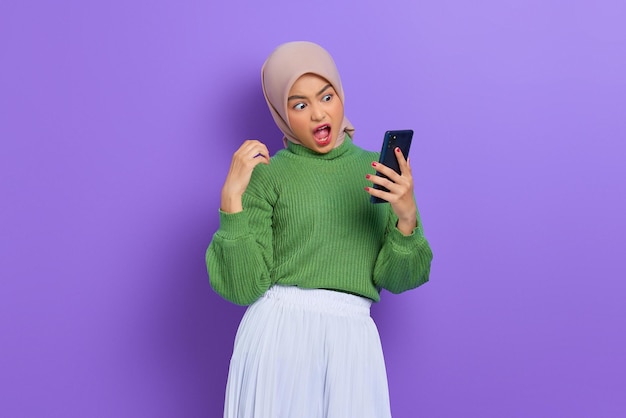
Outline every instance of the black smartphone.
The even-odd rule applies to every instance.
[[[385,132],[382,148],[380,154],[379,162],[392,169],[400,175],[400,168],[394,151],[396,147],[399,147],[404,156],[405,160],[408,156],[413,136],[413,130],[394,130]],[[387,201],[385,200],[371,195],[371,203],[383,203]],[[388,191],[388,189],[375,184],[373,187],[384,191]],[[376,175],[387,178],[387,177],[377,172]]]

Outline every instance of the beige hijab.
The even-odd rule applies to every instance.
[[[333,87],[341,101],[345,104],[342,86],[339,74],[333,59],[327,51],[315,43],[303,41],[284,43],[273,51],[264,64],[261,72],[263,91],[271,113],[277,125],[284,135],[283,141],[287,146],[287,141],[300,144],[290,127],[287,114],[287,101],[290,88],[302,75],[310,73],[318,75],[326,79]],[[339,146],[343,142],[346,132],[352,137],[354,132],[354,128],[345,116],[335,146]]]

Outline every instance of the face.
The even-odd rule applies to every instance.
[[[343,104],[332,86],[326,79],[314,74],[304,74],[292,86],[288,95],[288,109],[287,113],[290,126],[293,132],[302,145],[318,153],[326,153],[334,148],[340,131],[344,115]]]

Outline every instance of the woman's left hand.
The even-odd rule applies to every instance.
[[[417,225],[417,211],[414,196],[413,185],[414,185],[409,161],[406,160],[399,148],[395,148],[395,152],[400,168],[401,174],[396,173],[394,170],[378,162],[373,162],[372,165],[377,172],[388,178],[367,174],[365,177],[373,183],[388,189],[388,192],[371,187],[367,187],[366,190],[370,195],[384,199],[390,203],[394,212],[399,218],[397,228],[405,235],[410,235]]]

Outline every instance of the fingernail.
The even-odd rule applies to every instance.
[[[395,151],[398,153],[401,151],[399,147],[396,147]]]
[[[365,191],[369,191],[371,189],[369,187],[365,187]]]
[[[372,162],[372,166],[375,167],[377,166],[377,163],[376,162]]]
[[[367,173],[365,177],[367,178],[365,179],[367,179],[371,178],[370,177],[369,173],[368,175]]]

